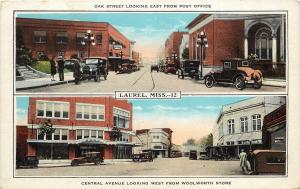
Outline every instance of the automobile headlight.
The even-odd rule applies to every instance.
[[[92,70],[94,69],[90,69],[90,72],[94,71]]]
[[[83,68],[80,68],[80,72],[83,72]]]

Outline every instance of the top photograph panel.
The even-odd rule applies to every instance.
[[[207,14],[192,12],[141,12],[137,13],[127,12],[107,12],[103,13],[87,12],[15,12],[15,88],[17,93],[73,93],[84,94],[113,93],[117,91],[180,91],[184,94],[215,94],[240,93],[244,94],[277,93],[286,93],[287,89],[287,14],[264,13],[250,14],[215,13]]]

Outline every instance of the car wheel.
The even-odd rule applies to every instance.
[[[262,85],[262,83],[261,79],[255,78],[254,80],[254,84],[253,85],[254,89],[260,89]]]
[[[101,161],[95,161],[95,165],[100,165],[101,163]]]
[[[76,160],[75,162],[71,162],[71,166],[78,166],[78,162]]]
[[[212,76],[207,76],[205,79],[205,84],[207,88],[211,88],[214,84],[214,80]]]
[[[239,77],[236,77],[235,81],[234,85],[235,83],[235,87],[239,90],[243,90],[245,87],[245,81],[243,77],[241,76],[237,76]]]

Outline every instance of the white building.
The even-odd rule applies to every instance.
[[[136,130],[136,136],[134,136],[132,140],[141,145],[133,149],[133,153],[139,153],[147,151],[152,151],[155,156],[158,157],[168,157],[170,145],[171,143],[172,134],[172,130],[168,128],[154,128],[150,129]]]
[[[264,116],[271,112],[285,103],[286,100],[285,97],[271,96],[260,96],[240,101],[232,104],[224,105],[221,110],[215,125],[213,129],[213,147],[220,147],[221,151],[229,154],[232,156],[237,156],[242,148],[248,151],[250,147],[250,142],[252,148],[260,147],[262,144],[262,129]]]
[[[189,47],[188,42],[189,44],[189,34],[183,34],[182,40],[180,45],[179,48],[179,60],[180,60],[184,59],[182,58],[182,54],[184,50],[184,49]]]

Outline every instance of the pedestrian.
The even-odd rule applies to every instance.
[[[240,162],[240,167],[241,167],[243,172],[246,173],[247,169],[246,164],[247,166],[247,155],[244,151],[244,149],[241,149],[241,153],[239,154]]]
[[[75,80],[75,84],[79,84],[80,79],[81,75],[80,66],[79,61],[75,61],[73,69],[73,76]]]
[[[60,81],[64,81],[64,64],[65,62],[62,56],[58,56],[57,60],[58,66],[59,77]]]
[[[51,81],[55,81],[54,77],[57,72],[56,67],[56,63],[54,59],[54,55],[50,61],[50,67],[51,77],[52,75]]]
[[[252,150],[250,149],[248,154],[247,157],[247,168],[250,173],[248,174],[251,174],[254,170],[254,155]]]

